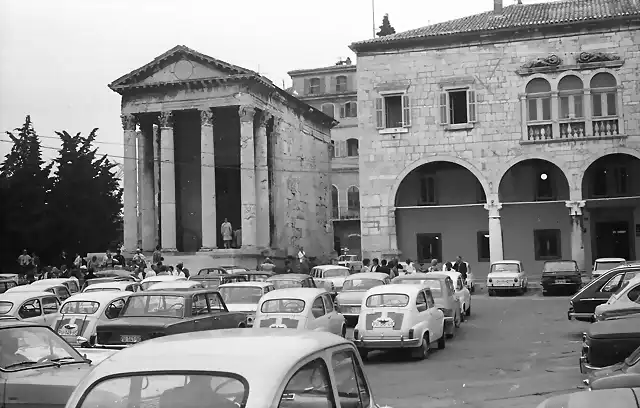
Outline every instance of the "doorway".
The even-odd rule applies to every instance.
[[[631,258],[631,250],[630,227],[628,222],[597,222],[595,226],[596,237],[595,240],[596,258],[615,257],[619,257],[628,260]]]
[[[437,233],[420,233],[416,234],[417,248],[417,257],[419,263],[430,263],[432,259],[436,259],[440,262],[442,262],[442,243],[441,234]]]

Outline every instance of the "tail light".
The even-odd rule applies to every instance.
[[[354,331],[354,339],[357,340],[358,340],[359,336],[359,331],[360,330],[356,329]]]
[[[408,335],[409,339],[413,339],[414,337],[414,329],[410,329],[408,333]]]
[[[246,319],[247,324],[249,325],[253,325],[255,316],[251,315],[248,315]]]
[[[587,333],[585,332],[583,332],[582,337],[582,341],[585,342],[586,342],[587,338]]]

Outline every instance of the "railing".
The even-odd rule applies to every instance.
[[[355,220],[360,219],[360,208],[355,208],[339,207],[341,208],[333,207],[331,214],[331,218],[334,220]]]
[[[530,141],[535,141],[542,140],[553,139],[553,135],[552,126],[551,122],[546,122],[544,123],[532,123],[527,125],[528,139]]]
[[[607,117],[603,118],[594,118],[589,121],[582,119],[563,119],[558,121],[538,122],[533,122],[527,123],[527,133],[525,141],[531,143],[549,141],[561,141],[566,140],[605,137],[616,137],[621,135],[620,120],[618,117]]]
[[[619,135],[619,131],[618,118],[594,118],[592,122],[593,130],[593,135],[597,137],[608,136],[614,136]]]
[[[586,136],[585,127],[585,122],[582,120],[564,120],[559,123],[560,131],[560,138],[565,139],[582,138]]]

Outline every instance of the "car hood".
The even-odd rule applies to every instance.
[[[342,287],[346,278],[347,277],[333,277],[329,278],[324,278],[325,281],[331,282],[337,287]]]
[[[343,304],[360,305],[365,295],[366,291],[348,291],[350,290],[344,291],[337,295],[336,300],[339,304]]]
[[[256,312],[258,304],[248,303],[250,304],[226,304],[228,311],[233,312],[243,312],[252,313]]]

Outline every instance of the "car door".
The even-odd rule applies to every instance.
[[[318,296],[313,300],[311,307],[311,312],[308,318],[307,325],[306,329],[313,330],[328,331],[328,319],[326,315],[326,311],[323,300],[322,301],[322,296]]]
[[[44,321],[45,319],[45,324],[50,325],[56,321],[57,319],[59,308],[61,303],[57,297],[53,296],[45,296],[41,298]]]
[[[580,300],[585,306],[584,308],[587,313],[593,313],[598,305],[606,303],[613,293],[617,291],[623,283],[624,273],[620,272],[622,273],[617,273],[613,276],[596,291],[592,296]]]
[[[416,298],[415,304],[417,311],[417,322],[411,322],[411,327],[418,323],[422,323],[425,328],[431,332],[432,327],[433,325],[431,321],[431,310],[429,310],[427,303],[426,295],[426,291],[422,290],[418,294]]]
[[[32,298],[23,302],[20,306],[18,310],[18,315],[20,319],[41,324],[45,324],[45,319],[42,310],[41,306],[41,302],[39,298]]]
[[[191,301],[191,312],[190,316],[192,320],[194,329],[196,331],[210,330],[214,328],[214,316],[209,306],[209,303],[207,299],[207,294],[203,293],[193,294]]]
[[[210,309],[212,324],[212,329],[231,328],[238,327],[239,322],[238,313],[230,313],[226,307],[222,298],[218,292],[211,292],[206,294]]]
[[[329,370],[325,361],[320,355],[314,355],[310,361],[303,359],[302,366],[295,371],[291,376],[285,378],[286,384],[281,396],[273,402],[273,406],[277,405],[278,408],[298,408],[302,407],[317,408],[333,408],[337,407],[336,401],[332,391],[332,387],[330,377]],[[348,406],[342,406],[346,408],[351,408]]]
[[[332,351],[331,362],[331,375],[337,391],[337,398],[340,402],[340,406],[346,408],[369,408],[373,407],[372,400],[372,394],[357,356],[352,347],[342,348]]]
[[[428,309],[432,319],[433,334],[430,339],[430,341],[434,341],[438,339],[444,335],[444,314],[437,308],[431,292],[429,291],[425,291],[425,295],[427,303],[427,309]]]
[[[328,293],[321,296],[323,300],[325,308],[330,332],[339,335],[341,334],[342,322],[333,302],[330,295]]]

